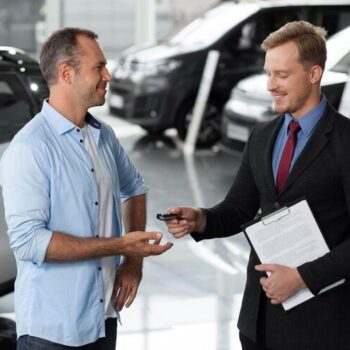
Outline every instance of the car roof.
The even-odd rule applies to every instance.
[[[329,6],[350,5],[348,0],[332,0],[331,2],[328,0],[295,0],[291,1],[289,0],[267,1],[261,0],[263,1],[258,1],[257,3],[260,7],[264,7],[268,8],[273,7],[294,6]]]

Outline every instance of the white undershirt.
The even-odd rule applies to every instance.
[[[92,127],[85,123],[85,127],[81,129],[84,140],[84,144],[93,161],[94,171],[98,190],[99,216],[99,224],[98,233],[100,237],[111,237],[113,228],[113,197],[111,180],[106,166],[103,159],[100,154],[97,146],[90,129]],[[116,272],[116,261],[114,256],[100,258],[101,262],[104,291],[104,302],[105,318],[112,317],[118,317],[113,304],[116,301],[112,295]]]

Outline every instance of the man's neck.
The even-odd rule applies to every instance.
[[[63,97],[58,96],[54,94],[50,94],[49,100],[49,104],[58,112],[63,116],[74,124],[79,127],[84,127],[85,123],[85,119],[87,111],[86,109],[79,106],[74,105],[70,100]]]

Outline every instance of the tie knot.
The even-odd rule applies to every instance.
[[[295,121],[291,121],[289,125],[289,128],[292,134],[296,134],[301,128],[299,123]]]

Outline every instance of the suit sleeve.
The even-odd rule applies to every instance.
[[[324,288],[344,278],[350,281],[350,159],[349,152],[344,150],[350,150],[350,141],[348,141],[348,135],[339,136],[340,142],[343,137],[343,141],[338,146],[338,150],[339,160],[333,165],[338,167],[344,196],[344,208],[329,208],[329,214],[338,213],[339,216],[332,225],[345,234],[345,238],[331,249],[329,253],[311,262],[306,263],[298,267],[298,270],[305,283],[312,293],[316,295]],[[335,230],[326,233],[326,236],[335,235]],[[340,210],[345,214],[339,214]],[[328,180],[335,181],[333,178]],[[347,127],[343,129],[349,130]]]
[[[241,163],[238,172],[228,193],[223,201],[211,208],[207,209],[203,209],[206,217],[206,226],[204,232],[200,233],[192,233],[191,236],[197,241],[204,239],[223,237],[234,235],[242,231],[241,225],[248,221],[252,220],[256,214],[259,208],[259,193],[253,178],[250,159],[250,148],[251,142],[248,141],[244,151]],[[253,131],[249,139],[253,138]]]

